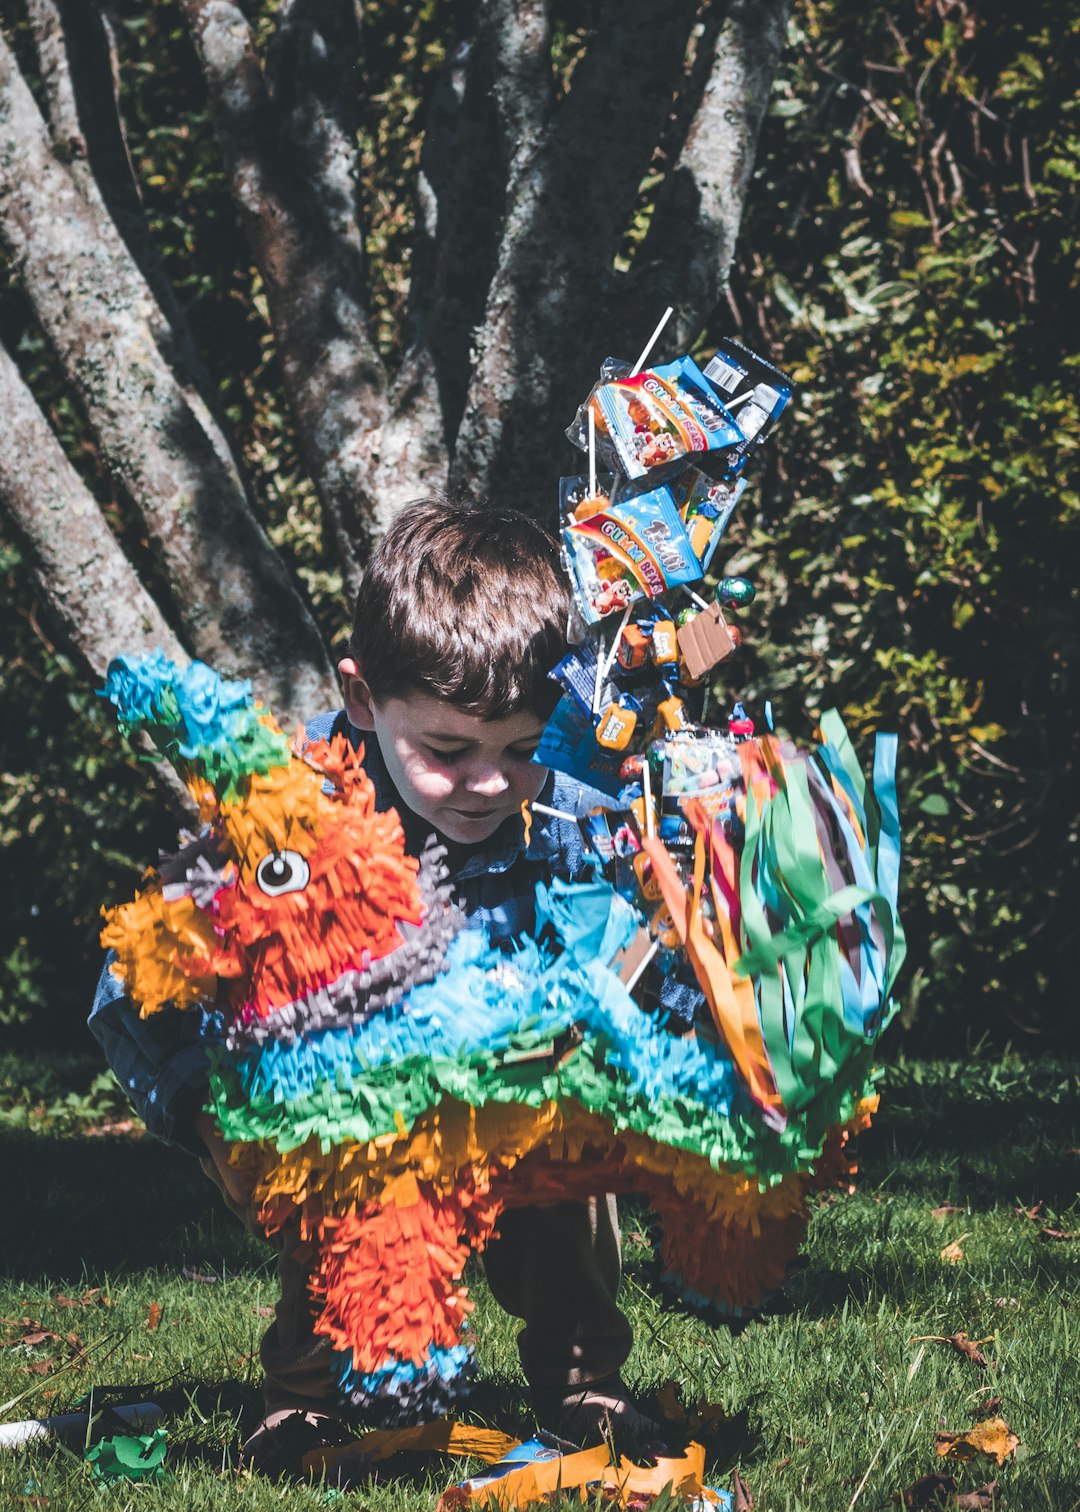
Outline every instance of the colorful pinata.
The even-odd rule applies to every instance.
[[[269,1232],[297,1219],[316,1256],[311,1281],[344,1399],[393,1422],[441,1412],[461,1393],[469,1371],[465,1260],[494,1234],[503,1208],[615,1191],[644,1193],[662,1220],[665,1277],[688,1303],[731,1313],[753,1308],[779,1283],[807,1228],[807,1194],[846,1171],[845,1141],[874,1108],[871,1060],[903,949],[896,907],[899,840],[893,780],[894,740],[879,738],[871,787],[864,782],[838,715],[824,719],[822,744],[810,755],[770,736],[739,741],[725,809],[698,800],[683,782],[681,858],[646,824],[641,843],[666,909],[664,948],[700,986],[708,1005],[690,1028],[637,1004],[619,972],[643,928],[638,907],[604,878],[537,888],[537,935],[501,952],[455,908],[437,845],[410,857],[396,813],[375,812],[373,789],[348,741],[289,742],[244,683],[223,681],[199,662],[182,670],[161,657],[115,660],[105,684],[125,732],[145,731],[180,774],[198,806],[202,827],[148,875],[133,901],[107,911],[102,941],[117,954],[113,968],[141,1013],[215,1004],[226,1025],[210,1091],[220,1130],[252,1175],[262,1221]]]

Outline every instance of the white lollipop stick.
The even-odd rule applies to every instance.
[[[659,939],[653,941],[648,951],[635,969],[630,978],[625,984],[626,990],[630,993],[656,954],[659,948]]]
[[[660,335],[673,313],[673,307],[669,306],[658,323],[632,370],[629,376],[634,377],[640,372]]]
[[[606,674],[607,658],[607,651],[605,643],[601,637],[598,648],[596,670],[592,703],[592,711],[594,715],[599,711],[600,699]]]
[[[604,678],[609,674],[614,663],[622,636],[632,612],[633,605],[629,604],[626,608],[620,621],[610,652],[606,658],[604,668]]]
[[[597,491],[596,470],[595,412],[591,401],[588,410],[589,465],[589,483],[590,497],[595,497]]]
[[[651,786],[651,779],[649,762],[646,754],[643,763],[642,773],[643,783],[643,794],[645,807],[646,833],[649,838],[654,837],[655,830]]]
[[[532,810],[555,818],[577,824],[577,816],[568,811],[549,806],[534,800],[529,804]]]

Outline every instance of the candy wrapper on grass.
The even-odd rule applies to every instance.
[[[165,1463],[167,1447],[167,1435],[165,1430],[160,1428],[147,1435],[120,1435],[100,1440],[86,1450],[85,1459],[90,1464],[94,1483],[100,1486],[111,1486],[120,1482],[165,1481],[170,1478]]]

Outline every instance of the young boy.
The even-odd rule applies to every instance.
[[[342,732],[359,745],[381,809],[396,808],[415,856],[433,830],[447,847],[449,869],[464,909],[499,942],[534,928],[534,886],[556,873],[572,879],[584,869],[585,855],[577,825],[537,814],[527,845],[520,805],[528,799],[573,812],[581,789],[531,761],[558,690],[546,675],[564,652],[569,595],[555,540],[519,512],[430,500],[405,507],[374,553],[360,588],[349,652],[339,664],[346,708],[311,721],[310,739]],[[621,1252],[613,1197],[600,1196],[589,1201],[506,1212],[483,1260],[499,1305],[525,1321],[518,1340],[522,1366],[542,1424],[580,1442],[613,1430],[638,1441],[657,1437],[656,1425],[634,1409],[619,1373],[631,1347],[631,1329],[616,1304]],[[232,1210],[254,1230],[250,1198],[207,1112],[207,1041],[215,1031],[211,1016],[167,1011],[141,1021],[107,967],[88,1023],[151,1133],[196,1152]],[[278,1266],[281,1297],[260,1351],[265,1374],[266,1416],[244,1447],[248,1462],[281,1470],[307,1448],[339,1440],[326,1340],[314,1334],[305,1260],[295,1232],[282,1235]]]

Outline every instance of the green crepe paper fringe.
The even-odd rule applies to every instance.
[[[85,1460],[90,1464],[94,1482],[100,1486],[109,1486],[122,1482],[161,1481],[169,1479],[169,1473],[166,1469],[167,1434],[165,1429],[159,1428],[147,1435],[119,1435],[98,1441],[85,1451]]]
[[[870,1075],[871,1046],[865,1050],[863,1074],[853,1081],[850,1068],[845,1086],[828,1088],[812,1107],[781,1130],[768,1128],[753,1109],[722,1114],[693,1100],[633,1096],[606,1057],[605,1042],[597,1040],[582,1045],[555,1071],[541,1059],[517,1061],[476,1049],[455,1058],[414,1057],[358,1074],[350,1091],[322,1083],[312,1094],[289,1102],[247,1101],[234,1066],[217,1053],[211,1079],[211,1106],[226,1142],[270,1142],[283,1154],[316,1137],[324,1151],[348,1141],[363,1143],[399,1132],[402,1121],[409,1132],[427,1114],[449,1098],[478,1108],[488,1103],[515,1104],[538,1108],[548,1101],[577,1106],[608,1121],[616,1131],[627,1130],[707,1159],[712,1168],[739,1171],[756,1178],[763,1190],[791,1172],[811,1172],[831,1128],[852,1118],[861,1099],[875,1090]],[[522,1054],[551,1042],[551,1034],[516,1036],[512,1053]]]

